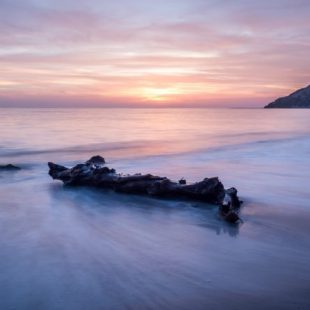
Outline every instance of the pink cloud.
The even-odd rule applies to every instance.
[[[309,83],[310,61],[308,56],[310,51],[310,32],[307,14],[308,2],[302,1],[281,1],[256,3],[240,0],[221,4],[217,1],[173,1],[163,5],[164,1],[159,1],[149,7],[133,0],[116,4],[109,2],[96,1],[81,5],[68,0],[61,4],[47,1],[48,6],[35,6],[28,1],[4,2],[0,4],[0,61],[1,71],[0,84],[1,104],[24,102],[56,102],[62,105],[66,102],[80,104],[139,104],[204,105],[220,104],[235,105],[246,104],[261,105],[277,96]]]

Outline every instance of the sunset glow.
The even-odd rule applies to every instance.
[[[295,89],[310,84],[310,26],[309,22],[310,2],[306,0],[277,0],[256,2],[252,1],[177,0],[141,1],[135,0],[103,1],[72,1],[1,0],[0,5],[0,64],[1,68],[0,85],[0,106],[196,106],[249,106],[261,106],[278,96],[284,95]]]

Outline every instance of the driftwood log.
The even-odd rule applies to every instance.
[[[143,174],[125,175],[116,173],[115,169],[111,169],[106,166],[104,158],[100,156],[94,156],[83,164],[79,164],[70,169],[66,167],[49,162],[49,175],[54,179],[63,181],[64,185],[79,186],[88,186],[111,189],[117,192],[129,194],[149,195],[155,197],[167,197],[177,199],[187,199],[201,201],[219,206],[219,211],[222,217],[228,222],[235,223],[239,221],[238,210],[241,204],[235,188],[225,190],[223,185],[217,177],[207,178],[199,182],[191,184],[186,184],[186,180],[182,179],[178,182],[174,182],[165,177],[154,176],[150,174]]]

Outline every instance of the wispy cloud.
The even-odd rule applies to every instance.
[[[148,105],[250,105],[260,105],[273,98],[310,83],[310,26],[308,19],[310,12],[310,1],[286,0],[273,0],[256,2],[243,0],[230,1],[200,0],[140,1],[136,0],[104,1],[72,1],[0,0],[0,105],[49,105],[56,102],[60,105]]]

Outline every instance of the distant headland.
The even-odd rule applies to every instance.
[[[285,97],[277,98],[274,102],[270,103],[263,108],[310,108],[310,85],[308,86],[300,89]]]

